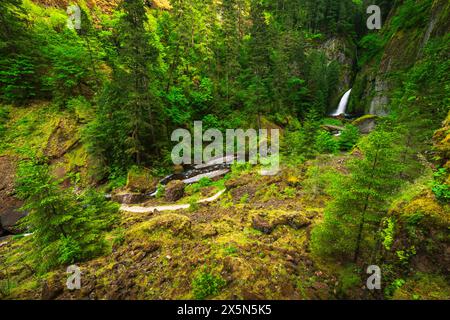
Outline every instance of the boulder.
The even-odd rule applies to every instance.
[[[339,132],[344,130],[345,128],[341,126],[329,125],[321,125],[321,128],[332,133],[335,132]]]
[[[253,215],[252,220],[252,227],[266,234],[270,234],[277,227],[283,225],[289,226],[297,230],[305,227],[310,225],[311,223],[310,219],[298,212],[285,212],[276,210],[272,212],[267,212],[257,213]]]
[[[63,284],[66,283],[60,277],[56,276],[52,276],[44,282],[41,293],[41,299],[44,300],[53,300],[60,296],[64,292],[64,288]]]
[[[165,188],[165,199],[170,202],[175,202],[181,199],[184,195],[184,191],[185,183],[182,181],[178,180],[174,180],[174,181],[169,182]]]
[[[13,234],[21,233],[23,230],[17,224],[19,220],[27,216],[27,213],[19,210],[20,206],[15,206],[6,208],[1,212],[0,217],[0,236],[8,233]]]
[[[378,118],[376,115],[366,115],[364,116],[359,118],[355,120],[354,120],[352,124],[358,128],[361,134],[367,134],[373,131],[376,127],[376,122]]]
[[[252,226],[253,228],[262,232],[266,234],[270,234],[273,230],[274,229],[274,225],[269,222],[264,216],[260,215],[255,215],[252,220]]]
[[[146,198],[146,196],[140,193],[124,192],[120,192],[113,194],[111,197],[112,201],[117,202],[123,204],[138,204],[143,202]]]
[[[27,214],[18,210],[24,202],[14,197],[15,190],[14,189],[15,171],[16,173],[15,164],[15,159],[8,156],[0,156],[0,171],[3,175],[0,179],[0,235],[19,233],[22,231],[17,228],[17,222]]]
[[[162,214],[164,215],[159,215],[145,222],[140,224],[133,228],[129,230],[127,238],[130,240],[136,239],[148,241],[147,237],[152,234],[157,233],[163,231],[167,232],[173,236],[178,237],[188,237],[188,238],[192,236],[192,223],[189,217],[183,215],[177,214]]]
[[[150,170],[143,168],[138,168],[134,167],[128,172],[126,189],[134,193],[144,193],[156,190],[158,182],[158,180],[152,176]]]

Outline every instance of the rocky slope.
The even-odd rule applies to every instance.
[[[411,9],[405,4],[399,4],[393,8],[383,26],[382,30],[373,33],[376,40],[368,44],[371,50],[378,48],[371,58],[362,65],[356,77],[349,109],[377,115],[386,115],[389,111],[389,105],[393,91],[402,85],[401,73],[413,66],[422,56],[424,47],[434,38],[445,35],[450,28],[450,3],[445,0],[435,0],[433,1],[419,1],[421,5],[419,11]],[[407,24],[399,24],[400,16]]]

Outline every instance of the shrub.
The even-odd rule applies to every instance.
[[[446,179],[448,175],[446,169],[444,168],[440,168],[434,175],[434,180],[432,186],[432,190],[438,200],[441,201],[446,202],[450,200],[450,186],[446,183]]]
[[[61,236],[61,239],[59,240],[58,253],[58,259],[59,263],[64,264],[71,264],[80,259],[81,257],[81,249],[78,243],[72,237],[68,236],[69,237]]]
[[[213,274],[209,271],[207,267],[204,267],[201,271],[196,274],[192,281],[192,290],[194,298],[198,300],[202,300],[208,297],[212,296],[217,295],[220,291],[226,284],[225,280],[221,277]]]
[[[338,144],[337,142],[329,132],[322,130],[318,132],[315,143],[315,147],[319,153],[336,153],[338,150]]]
[[[339,147],[340,149],[345,151],[347,150],[351,150],[356,144],[359,138],[359,129],[355,126],[351,125],[347,125],[344,130],[343,130],[339,140]]]
[[[383,223],[385,227],[381,232],[383,240],[383,246],[384,246],[386,250],[390,250],[392,246],[394,239],[394,231],[395,223],[393,218],[389,218],[385,220],[384,219]]]

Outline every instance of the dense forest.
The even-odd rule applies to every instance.
[[[0,5],[0,285],[0,299],[450,299],[450,3],[446,0],[186,0],[1,0]],[[261,175],[261,163],[250,161],[249,148],[244,149],[248,161],[173,164],[174,133],[178,128],[194,134],[199,121],[204,132],[226,133],[228,129],[272,130],[280,133],[279,153],[271,152],[280,165],[277,175]],[[67,267],[81,270],[81,288],[69,287]],[[368,20],[378,13],[366,10],[375,4],[379,9],[380,29],[369,28]],[[276,141],[273,134],[257,139],[258,146]],[[380,276],[369,279],[373,270]]]

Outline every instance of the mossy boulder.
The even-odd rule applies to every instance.
[[[142,223],[136,226],[128,231],[128,239],[139,239],[143,240],[147,239],[150,235],[158,235],[162,232],[167,233],[172,236],[179,237],[192,237],[192,224],[190,218],[186,216],[178,214],[164,214],[162,215],[156,216],[148,221]]]
[[[126,189],[132,192],[143,193],[155,190],[159,181],[153,176],[149,169],[143,168],[133,167],[128,173],[127,178],[127,182]]]
[[[450,286],[446,278],[440,275],[432,274],[426,274],[418,272],[409,279],[399,288],[394,292],[393,297],[394,300],[447,300],[450,296]]]
[[[168,183],[165,189],[165,199],[170,202],[175,202],[183,198],[184,194],[184,190],[185,186],[184,182],[183,182],[179,180],[175,180]]]
[[[410,260],[410,262],[415,270],[426,272],[450,272],[450,258],[449,251],[450,239],[448,232],[450,225],[450,205],[442,203],[438,201],[433,193],[428,187],[411,199],[398,203],[390,210],[390,214],[395,218],[395,231],[392,249],[387,251],[387,255],[392,262],[398,262],[399,258],[398,253],[413,249],[414,253]]]
[[[44,151],[45,156],[56,159],[60,158],[72,150],[77,147],[80,142],[80,136],[78,132],[78,126],[75,120],[68,118],[61,118],[59,120],[51,133]]]
[[[256,212],[251,215],[252,225],[253,228],[262,232],[266,234],[270,234],[274,231],[276,227],[284,225],[289,226],[297,230],[308,226],[312,223],[306,216],[299,212],[287,212],[276,210],[274,211]]]
[[[375,129],[378,116],[374,115],[365,115],[357,119],[352,122],[352,125],[356,126],[362,134],[367,134],[371,132]]]

